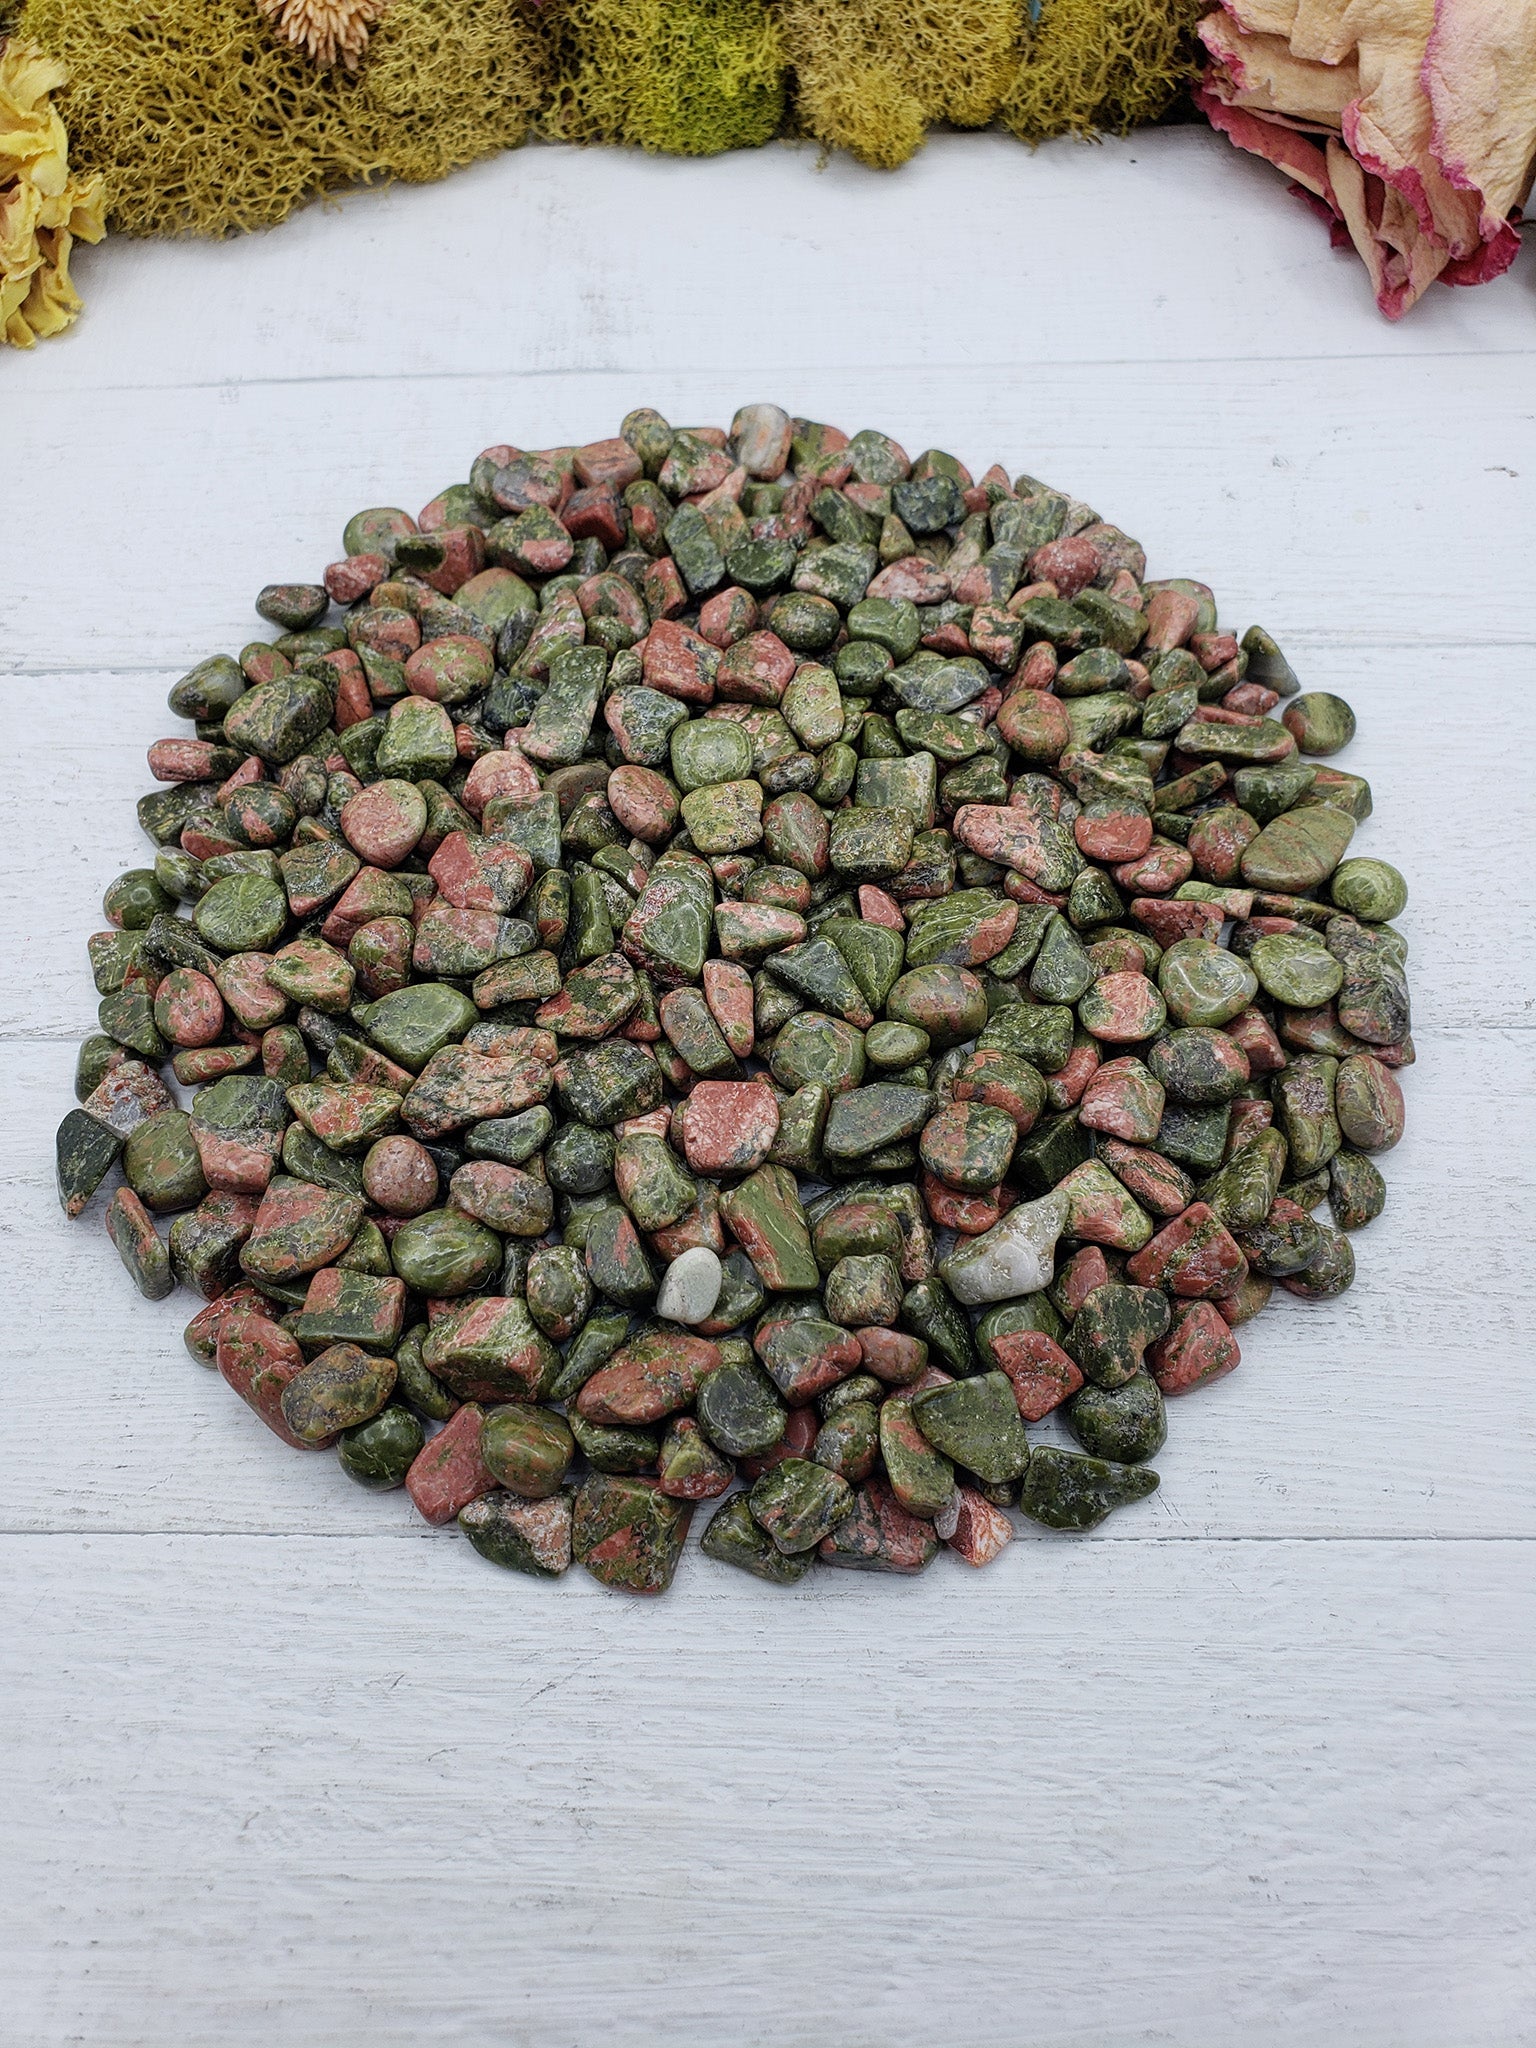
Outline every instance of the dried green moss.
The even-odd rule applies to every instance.
[[[629,143],[654,152],[701,157],[764,143],[778,132],[784,113],[785,70],[777,24],[763,0],[574,0],[563,10],[559,75],[545,124],[550,135],[567,141]]]
[[[1062,134],[1120,133],[1160,118],[1180,90],[1198,74],[1193,27],[1208,9],[1206,0],[1045,0],[1040,22],[1027,41],[1025,56],[998,110],[1007,128],[1031,143]]]
[[[877,168],[893,168],[912,156],[930,125],[943,120],[966,128],[990,124],[1014,75],[1027,19],[1025,0],[782,0],[780,11],[786,50],[797,77],[797,116],[805,131]]]
[[[548,86],[554,37],[541,16],[511,0],[396,0],[374,36],[360,74],[320,70],[276,37],[250,0],[27,0],[25,32],[68,65],[71,83],[59,100],[80,164],[108,175],[111,224],[120,232],[222,234],[272,225],[319,191],[355,182],[437,180],[453,168],[522,141]]]

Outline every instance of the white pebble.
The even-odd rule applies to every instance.
[[[723,1283],[722,1265],[716,1254],[707,1247],[693,1247],[681,1254],[668,1268],[657,1297],[656,1310],[657,1316],[688,1326],[694,1326],[708,1319],[715,1309]]]

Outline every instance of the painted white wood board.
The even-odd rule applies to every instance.
[[[1281,181],[1197,130],[1029,154],[1002,138],[940,138],[895,180],[789,147],[693,166],[602,151],[525,150],[436,188],[358,194],[226,246],[110,243],[80,259],[89,313],[68,341],[0,359],[0,699],[9,754],[0,821],[33,893],[7,903],[0,1221],[7,1484],[0,1494],[0,1672],[8,1733],[0,1930],[10,2036],[24,2044],[685,2043],[1228,2048],[1497,2048],[1536,2041],[1530,1856],[1532,1535],[1533,787],[1522,753],[1536,654],[1528,575],[1536,536],[1535,265],[1477,292],[1438,291],[1396,329]],[[1418,1060],[1386,1215],[1356,1240],[1361,1280],[1336,1304],[1281,1303],[1244,1331],[1240,1372],[1174,1407],[1160,1495],[1081,1542],[1036,1533],[979,1575],[946,1558],[916,1585],[823,1574],[785,1596],[689,1557],[664,1603],[509,1580],[319,1460],[286,1454],[179,1345],[188,1299],[151,1306],[126,1288],[93,1211],[68,1227],[51,1195],[51,1136],[94,1003],[82,952],[108,878],[145,854],[130,812],[171,679],[199,655],[252,638],[258,584],[316,570],[359,503],[421,504],[487,442],[586,439],[642,401],[696,421],[755,397],[1047,474],[1144,539],[1154,571],[1204,576],[1239,629],[1257,617],[1362,719],[1345,764],[1371,778],[1378,809],[1356,842],[1409,872]]]

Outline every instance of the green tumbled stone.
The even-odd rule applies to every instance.
[[[593,1473],[579,1487],[573,1507],[572,1554],[600,1583],[631,1592],[660,1593],[671,1583],[691,1519],[691,1504],[662,1496],[652,1484],[635,1477]]]
[[[1199,1190],[1199,1199],[1208,1205],[1227,1228],[1233,1231],[1257,1225],[1267,1215],[1282,1184],[1286,1167],[1287,1147],[1283,1135],[1276,1129],[1264,1129],[1245,1145]]]
[[[1341,1231],[1361,1228],[1381,1214],[1386,1202],[1386,1183],[1371,1159],[1343,1146],[1328,1165],[1328,1197],[1336,1225]]]
[[[966,969],[937,963],[904,973],[893,987],[885,1005],[888,1018],[926,1030],[936,1051],[943,1052],[975,1036],[987,1023],[987,998],[982,982]]]
[[[81,1214],[123,1148],[124,1139],[81,1108],[70,1110],[59,1127],[56,1139],[56,1168],[59,1199],[66,1215],[73,1218]]]
[[[1272,1089],[1276,1118],[1289,1150],[1289,1172],[1301,1179],[1327,1165],[1341,1146],[1342,1135],[1335,1109],[1335,1090],[1340,1061],[1330,1055],[1293,1055],[1287,1067],[1273,1078]]]
[[[937,783],[936,763],[931,753],[919,752],[903,757],[866,758],[858,764],[855,783],[855,807],[906,812],[912,819],[916,833],[928,832],[934,824]]]
[[[1410,999],[1404,970],[1405,948],[1399,934],[1389,927],[1372,928],[1356,924],[1352,918],[1341,916],[1330,919],[1324,935],[1329,952],[1342,964],[1343,976],[1336,1003],[1339,1025],[1370,1045],[1398,1045],[1407,1038],[1411,1021]]]
[[[215,882],[195,907],[193,921],[199,934],[210,946],[225,954],[269,950],[283,933],[289,917],[288,901],[281,885],[262,873],[241,873],[227,876]]]
[[[105,1218],[106,1231],[135,1285],[146,1299],[159,1300],[173,1292],[176,1284],[167,1248],[158,1235],[147,1211],[130,1188],[119,1186],[108,1203]]]
[[[371,1491],[389,1491],[403,1486],[411,1464],[424,1446],[425,1436],[420,1422],[407,1408],[390,1404],[369,1420],[343,1431],[338,1446],[338,1461],[343,1471],[358,1484]]]
[[[852,881],[879,882],[899,874],[912,856],[915,827],[911,813],[907,809],[858,805],[836,812],[831,824],[830,857],[833,868]]]
[[[1227,1022],[1250,1004],[1258,988],[1258,978],[1251,967],[1236,955],[1207,939],[1181,939],[1167,949],[1158,967],[1158,985],[1171,1014],[1185,1025],[1218,1026]]]
[[[489,1410],[480,1428],[480,1457],[500,1486],[526,1499],[544,1499],[558,1492],[576,1452],[575,1440],[565,1419],[555,1410],[516,1402]]]
[[[1224,1155],[1230,1121],[1230,1105],[1225,1103],[1192,1105],[1169,1102],[1164,1108],[1156,1140],[1157,1149],[1166,1158],[1197,1173],[1209,1173],[1219,1165]]]
[[[979,1363],[969,1321],[941,1280],[934,1276],[913,1286],[903,1299],[900,1317],[901,1327],[927,1344],[942,1366],[961,1377],[977,1372]]]
[[[619,1039],[590,1047],[579,1046],[566,1054],[558,1084],[561,1102],[568,1114],[594,1126],[608,1127],[656,1108],[663,1098],[663,1077],[652,1056],[640,1045]]]
[[[1319,937],[1308,933],[1266,934],[1255,941],[1247,957],[1265,993],[1276,1001],[1292,1007],[1313,1008],[1336,996],[1344,978],[1344,970]]]
[[[638,1307],[653,1299],[657,1290],[657,1278],[633,1222],[624,1209],[612,1205],[593,1215],[586,1233],[584,1254],[587,1273],[595,1290],[623,1307]]]
[[[245,693],[224,713],[224,734],[229,745],[277,766],[295,760],[331,723],[334,706],[331,692],[319,676],[296,674],[275,679]]]
[[[1355,1274],[1355,1256],[1348,1238],[1342,1231],[1318,1225],[1321,1247],[1303,1269],[1280,1276],[1279,1284],[1289,1292],[1304,1300],[1323,1300],[1335,1298],[1352,1284]]]
[[[912,1397],[912,1413],[922,1433],[934,1447],[958,1465],[990,1483],[1000,1483],[1018,1478],[1025,1470],[1031,1454],[1011,1382],[1002,1372],[992,1371],[955,1381],[952,1385],[922,1391]]]
[[[166,1214],[194,1207],[208,1190],[189,1115],[173,1108],[146,1119],[129,1134],[121,1158],[126,1181],[152,1214]]]
[[[913,1396],[902,1393],[889,1396],[879,1410],[880,1451],[889,1485],[899,1505],[912,1514],[931,1520],[953,1497],[955,1483],[953,1462],[931,1444],[917,1423],[913,1410]]]
[[[571,1495],[564,1494],[540,1501],[529,1501],[505,1492],[491,1492],[466,1505],[457,1516],[457,1525],[478,1554],[499,1567],[542,1578],[559,1576],[571,1563]]]
[[[1082,942],[1067,919],[1058,915],[1047,926],[1034,959],[1029,978],[1029,992],[1039,1004],[1075,1004],[1085,993],[1096,978],[1094,967]]]
[[[1053,1529],[1084,1531],[1097,1527],[1114,1509],[1144,1499],[1157,1490],[1159,1476],[1145,1465],[1130,1465],[1042,1445],[1033,1450],[1020,1494],[1019,1509],[1029,1518]]]
[[[799,1090],[815,1083],[836,1096],[858,1086],[866,1070],[863,1034],[842,1020],[813,1011],[804,1011],[788,1020],[775,1039],[769,1063],[773,1079],[784,1089]]]
[[[431,1297],[449,1297],[472,1293],[485,1286],[500,1270],[503,1248],[499,1236],[484,1225],[451,1209],[436,1209],[406,1221],[394,1235],[390,1251],[397,1274],[422,1294]]]
[[[1058,1072],[1072,1055],[1074,1019],[1072,1010],[1064,1005],[1017,1003],[1000,1010],[979,1034],[978,1050],[1013,1053],[1044,1074]]]
[[[782,1585],[798,1583],[814,1562],[814,1550],[786,1554],[754,1519],[745,1494],[737,1494],[720,1506],[714,1513],[701,1538],[700,1549],[709,1559],[733,1565],[768,1583]]]
[[[831,941],[847,964],[871,1013],[877,1016],[886,1003],[902,969],[905,951],[901,935],[887,927],[846,917],[832,917],[821,924],[817,936]]]
[[[472,1127],[464,1143],[468,1158],[492,1159],[504,1164],[521,1165],[544,1147],[555,1128],[553,1115],[545,1105],[537,1105],[513,1117],[484,1120]]]
[[[1298,895],[1319,886],[1338,866],[1353,837],[1356,822],[1347,813],[1328,805],[1314,805],[1287,811],[1272,820],[1246,848],[1241,857],[1241,878],[1248,886]]]
[[[1375,923],[1386,922],[1401,914],[1408,901],[1407,884],[1401,873],[1387,862],[1371,858],[1356,857],[1342,862],[1330,879],[1330,895],[1334,904],[1355,917]]]
[[[335,1434],[366,1422],[383,1410],[394,1388],[397,1372],[394,1360],[373,1355],[352,1344],[340,1343],[330,1346],[307,1364],[284,1386],[280,1402],[282,1417],[289,1430],[304,1443],[317,1446],[329,1442]]]
[[[1293,698],[1282,715],[1285,729],[1291,734],[1302,754],[1326,757],[1342,749],[1356,734],[1356,720],[1352,709],[1345,700],[1327,692],[1309,692]]]
[[[670,745],[672,773],[684,793],[714,784],[735,782],[750,776],[752,768],[752,747],[744,727],[734,721],[694,719],[678,725],[672,733]]]
[[[808,1227],[793,1174],[772,1163],[757,1170],[720,1200],[722,1216],[750,1259],[764,1285],[773,1291],[791,1293],[813,1292],[820,1284],[820,1273],[812,1250]]]
[[[854,1509],[854,1494],[847,1481],[824,1467],[806,1459],[791,1457],[784,1459],[756,1480],[747,1498],[750,1514],[782,1553],[789,1555],[808,1553],[843,1522]]]
[[[1093,1457],[1125,1464],[1139,1464],[1156,1454],[1166,1440],[1166,1418],[1162,1394],[1150,1374],[1140,1370],[1118,1387],[1087,1386],[1066,1403],[1067,1422],[1085,1451]]]
[[[906,1068],[923,1059],[929,1053],[931,1042],[927,1033],[911,1025],[890,1021],[881,1021],[865,1033],[865,1051],[869,1063],[883,1070]]]
[[[807,1002],[860,1030],[874,1021],[874,1012],[846,959],[830,938],[820,934],[805,944],[785,948],[771,956],[766,964],[768,973],[788,985]]]
[[[865,1158],[887,1146],[917,1135],[932,1113],[935,1101],[931,1092],[891,1083],[875,1083],[835,1096],[823,1134],[822,1149],[827,1159],[843,1162]]]
[[[882,1253],[848,1255],[838,1259],[828,1274],[825,1287],[825,1306],[829,1320],[850,1330],[895,1323],[903,1300],[903,1287],[895,1259]]]
[[[572,1122],[563,1126],[548,1143],[545,1150],[545,1167],[550,1183],[562,1193],[570,1195],[592,1195],[611,1185],[617,1142],[610,1131],[594,1129],[584,1123]],[[480,1125],[477,1134],[484,1132],[488,1126]]]

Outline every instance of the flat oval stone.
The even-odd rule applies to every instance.
[[[1245,961],[1210,940],[1191,938],[1176,941],[1164,954],[1158,970],[1158,984],[1170,1012],[1183,1024],[1215,1026],[1229,1021],[1250,1004],[1258,988],[1258,977]]]
[[[1287,811],[1268,824],[1242,853],[1240,873],[1244,882],[1257,888],[1297,895],[1318,887],[1337,868],[1354,834],[1355,820],[1345,812],[1324,804]]]
[[[1358,1151],[1368,1153],[1389,1150],[1398,1143],[1404,1131],[1405,1107],[1401,1089],[1393,1074],[1375,1058],[1365,1053],[1346,1057],[1339,1065],[1335,1086],[1335,1113],[1344,1138]]]
[[[1252,945],[1248,958],[1265,993],[1278,1002],[1301,1008],[1317,1007],[1337,994],[1344,981],[1344,970],[1319,937],[1309,932],[1265,934]]]
[[[1309,692],[1293,698],[1281,714],[1284,726],[1295,740],[1301,752],[1311,756],[1328,756],[1342,749],[1356,734],[1356,720],[1352,709],[1345,700],[1327,692]]]
[[[1330,896],[1336,906],[1358,918],[1374,922],[1386,922],[1400,915],[1408,902],[1408,889],[1404,876],[1389,863],[1374,858],[1356,857],[1342,862],[1330,879]]]

